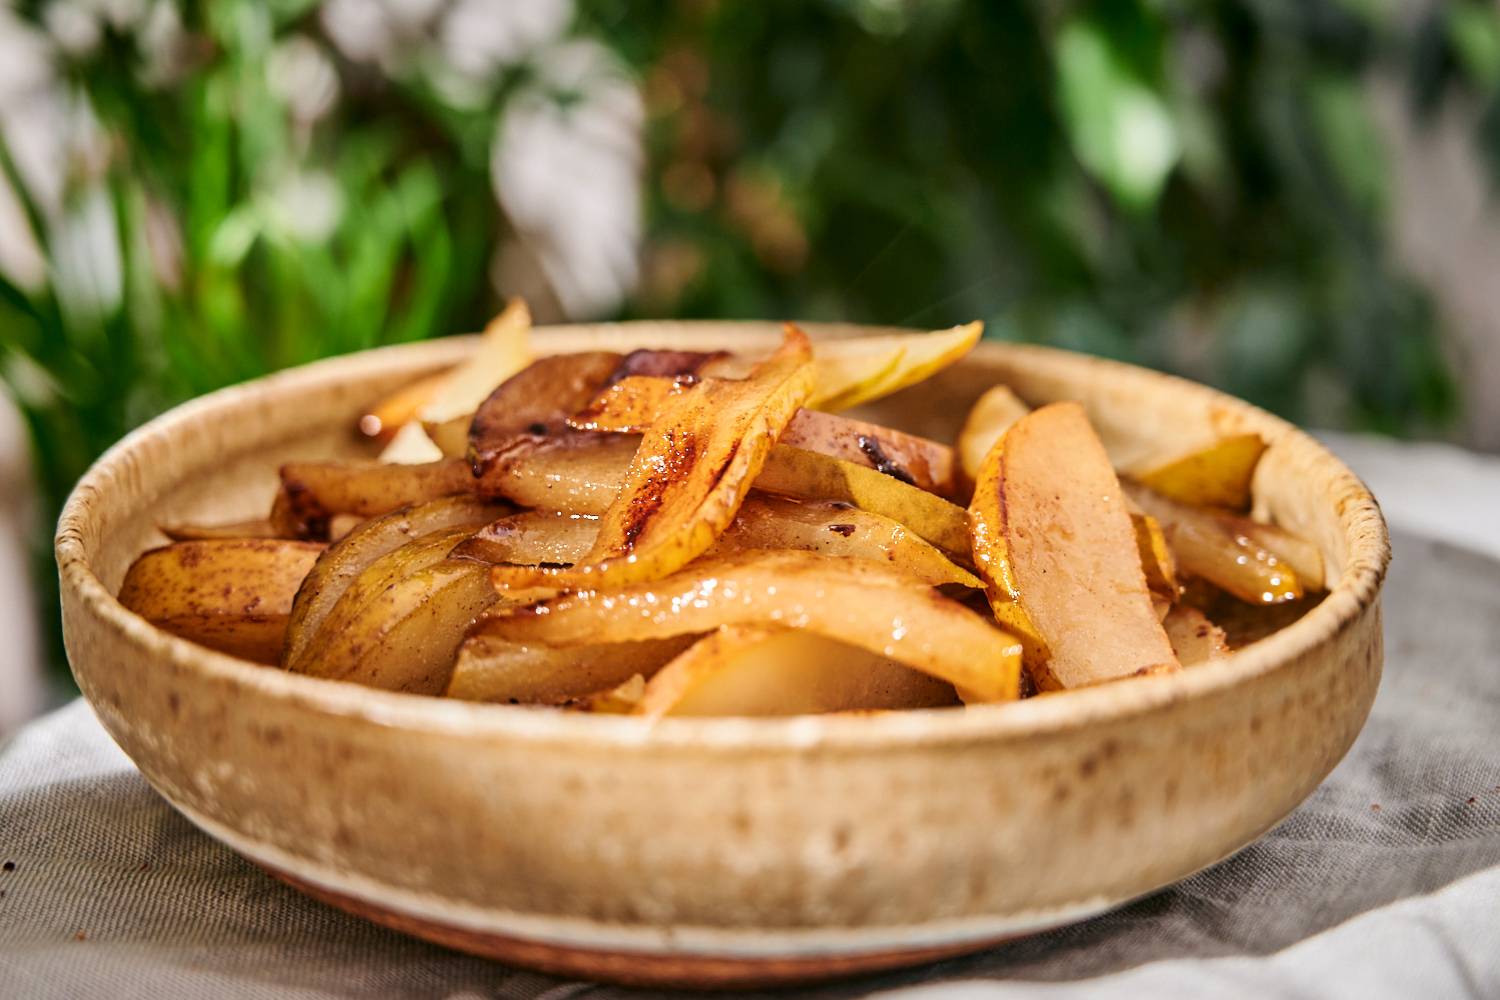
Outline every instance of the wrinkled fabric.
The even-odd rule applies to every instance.
[[[946,963],[804,991],[830,1000],[896,990],[909,997],[1351,997],[1500,997],[1500,562],[1444,545],[1399,535],[1384,604],[1387,637],[1385,677],[1369,722],[1348,757],[1291,818],[1237,856],[1176,886],[1106,916]],[[299,896],[197,831],[158,798],[79,702],[31,725],[0,750],[0,861],[15,866],[0,875],[0,997],[227,997],[563,997],[625,995],[627,991],[567,982],[447,951],[378,928]]]

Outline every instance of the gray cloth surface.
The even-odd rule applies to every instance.
[[[1440,544],[1400,536],[1386,596],[1386,676],[1369,722],[1347,759],[1292,817],[1240,855],[1168,890],[1111,914],[963,959],[806,992],[830,1000],[894,989],[918,996],[1164,997],[1176,995],[1250,997],[1500,997],[1500,562]],[[304,899],[198,832],[157,797],[104,734],[85,705],[78,702],[30,726],[0,750],[0,863],[0,932],[0,997],[281,997],[390,996],[560,998],[625,993],[521,972],[404,938]]]

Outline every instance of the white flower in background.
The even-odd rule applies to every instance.
[[[141,60],[141,80],[149,87],[159,87],[174,81],[183,70],[183,48],[186,38],[176,0],[156,0],[140,25],[136,37],[137,50]]]
[[[49,42],[46,36],[15,16],[10,10],[0,7],[0,112],[11,107],[18,101],[23,101],[36,91],[51,85],[53,78]]]
[[[518,63],[560,38],[574,17],[573,0],[456,0],[443,17],[439,33],[443,55],[460,74],[479,79],[488,79],[498,70]]]
[[[105,317],[119,305],[122,296],[123,266],[114,207],[107,190],[101,185],[94,185],[76,198],[52,224],[49,237],[53,268],[53,282],[59,301],[67,312],[84,322]]]
[[[102,38],[103,28],[91,7],[75,0],[55,0],[43,7],[42,20],[48,32],[63,52],[76,59],[92,54],[97,48]]]
[[[326,172],[310,170],[290,173],[283,177],[267,195],[263,206],[266,224],[271,231],[306,243],[322,243],[331,236],[342,218],[344,207],[343,196],[337,181]]]
[[[320,19],[326,33],[345,57],[356,62],[377,63],[388,73],[399,76],[430,43],[429,28],[444,6],[446,0],[325,0],[320,11]]]
[[[38,291],[46,284],[46,261],[26,215],[21,201],[4,173],[0,171],[0,274],[17,286],[28,291]]]
[[[635,286],[639,275],[643,106],[638,90],[610,51],[592,41],[574,40],[537,55],[538,83],[514,98],[505,111],[491,154],[491,178],[501,205],[569,316],[586,317],[611,312]],[[559,101],[557,90],[566,91],[572,99]]]
[[[269,90],[286,104],[294,119],[303,124],[310,124],[323,117],[333,106],[339,91],[339,79],[332,61],[319,45],[304,35],[294,35],[276,45],[269,54],[265,68]]]
[[[375,62],[386,58],[392,47],[394,32],[386,11],[386,5],[379,0],[326,0],[320,11],[320,20],[325,31],[344,56],[356,62]]]

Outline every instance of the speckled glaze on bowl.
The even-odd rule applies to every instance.
[[[1361,482],[1310,437],[1258,409],[1200,386],[1120,364],[1033,347],[984,343],[957,367],[868,409],[881,420],[947,440],[982,389],[1004,381],[1030,402],[1081,399],[1116,457],[1245,428],[1271,442],[1255,478],[1256,509],[1319,543],[1329,568],[1329,597],[1293,625],[1215,665],[1004,706],[785,720],[641,720],[550,713],[381,692],[251,665],[158,632],[113,599],[126,568],[167,519],[230,520],[263,512],[274,490],[274,468],[287,458],[360,453],[348,428],[363,403],[462,356],[467,343],[452,339],[334,359],[214,394],[180,407],[124,439],[82,479],[62,515],[57,538],[66,644],[76,678],[107,729],[169,802],[212,836],[313,895],[371,919],[454,947],[561,974],[636,983],[727,986],[811,980],[947,956],[1098,913],[1178,880],[1240,849],[1287,815],[1341,759],[1365,720],[1379,680],[1382,653],[1378,594],[1389,551],[1380,510]],[[541,352],[644,346],[746,347],[775,341],[775,324],[642,323],[550,328],[535,335]],[[812,327],[815,337],[889,331]]]

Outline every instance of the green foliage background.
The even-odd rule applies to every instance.
[[[1038,341],[1143,362],[1214,382],[1290,416],[1409,433],[1443,426],[1457,406],[1429,296],[1393,267],[1384,237],[1390,197],[1385,159],[1363,92],[1374,72],[1405,81],[1411,115],[1424,116],[1455,95],[1491,108],[1477,143],[1500,155],[1500,20],[1485,2],[1438,4],[1416,19],[1379,0],[1028,2],[852,0],[650,3],[580,0],[572,32],[608,43],[639,76],[649,115],[644,280],[620,315],[830,318],[934,326],[983,317],[992,336]],[[491,256],[507,225],[489,185],[494,130],[527,66],[501,73],[479,106],[456,107],[420,78],[389,78],[340,62],[341,104],[311,135],[298,134],[263,71],[272,44],[295,33],[323,42],[311,0],[213,0],[182,5],[181,20],[194,45],[187,74],[167,88],[143,84],[138,43],[110,30],[94,55],[62,64],[67,80],[88,95],[110,140],[106,158],[68,181],[73,196],[102,179],[119,232],[125,277],[120,305],[99,316],[70,309],[52,290],[0,282],[0,366],[32,429],[47,524],[86,464],[128,429],[183,398],[291,364],[379,344],[477,328],[498,299],[488,279]],[[332,175],[348,210],[327,238],[309,242],[281,228],[266,193],[291,166],[311,163]],[[182,232],[180,273],[166,282],[148,253],[152,210],[174,214]],[[27,205],[43,249],[54,254],[52,222]],[[15,164],[0,144],[0,164],[19,191]]]

